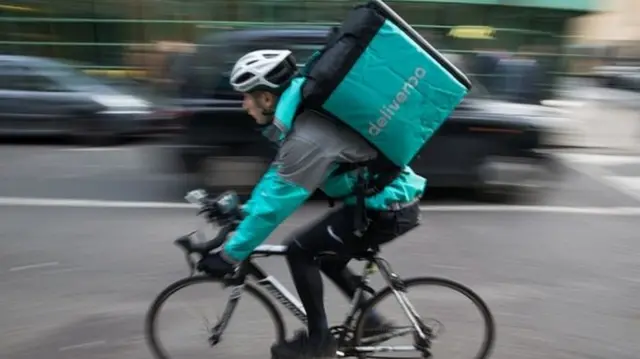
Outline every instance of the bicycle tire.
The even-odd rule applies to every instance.
[[[471,300],[476,306],[480,312],[485,323],[485,336],[480,350],[474,359],[485,359],[489,357],[492,351],[495,340],[495,320],[490,310],[482,298],[472,290],[464,285],[448,279],[435,277],[415,277],[403,280],[406,287],[407,293],[410,293],[410,288],[414,286],[425,285],[446,287],[462,294]],[[364,319],[365,315],[379,303],[388,296],[394,296],[390,286],[386,286],[364,304],[363,305],[356,323],[354,336],[353,340],[354,346],[362,346],[362,337],[365,322]],[[367,355],[361,355],[361,359]]]
[[[157,316],[166,300],[180,290],[192,285],[208,282],[212,284],[221,284],[223,280],[204,275],[200,275],[179,280],[171,284],[158,294],[150,306],[145,319],[145,336],[147,344],[154,358],[159,359],[172,359],[166,353],[156,336],[156,330],[155,325]],[[243,290],[252,296],[260,302],[271,317],[276,329],[276,341],[281,342],[285,339],[286,330],[282,314],[268,296],[254,284],[250,282],[245,282]]]

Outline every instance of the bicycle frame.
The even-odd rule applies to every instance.
[[[253,277],[256,285],[263,289],[300,321],[307,326],[307,317],[303,306],[297,297],[293,294],[273,276],[267,273],[251,260],[256,257],[284,256],[287,248],[283,245],[261,245],[255,249],[250,258],[240,265],[237,273],[229,282],[229,286],[233,287],[227,306],[220,321],[213,330],[212,343],[217,342],[227,324],[240,297],[247,277]],[[417,334],[420,341],[429,341],[428,334],[424,333],[424,327],[420,321],[420,317],[406,297],[404,290],[404,285],[397,275],[393,273],[383,259],[372,254],[370,258],[366,258],[366,264],[362,273],[361,282],[356,292],[344,322],[338,328],[342,330],[338,339],[338,344],[341,348],[346,340],[347,332],[355,330],[354,323],[365,291],[374,294],[372,289],[367,286],[369,277],[378,267],[384,279],[391,288],[402,309],[411,322],[412,327],[378,335],[367,339],[363,344],[367,344],[384,341],[413,332]],[[362,353],[402,351],[411,351],[416,350],[416,346],[369,346],[351,347],[347,345],[348,353],[339,352],[339,356],[350,356]]]

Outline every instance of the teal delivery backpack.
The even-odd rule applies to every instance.
[[[302,88],[302,100],[305,107],[317,109],[346,124],[360,134],[381,153],[392,166],[400,170],[410,163],[450,114],[461,102],[471,88],[471,84],[467,77],[436,50],[389,7],[380,0],[374,0],[353,8],[341,25],[330,37],[326,45],[311,57],[305,69],[305,82]]]

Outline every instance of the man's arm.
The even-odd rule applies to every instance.
[[[252,193],[250,209],[248,215],[241,223],[231,238],[227,241],[221,254],[226,259],[232,262],[243,261],[259,245],[264,242],[277,226],[285,220],[300,207],[325,180],[335,168],[336,155],[331,154],[331,149],[324,149],[318,144],[300,138],[292,134],[281,147],[274,162],[257,185],[258,190]]]
[[[261,179],[254,187],[250,195],[248,200],[242,205],[242,209],[244,216],[248,216],[251,212],[251,208],[252,208],[254,204],[256,199],[258,198],[257,193],[260,193],[264,189],[266,184],[268,187],[268,181],[265,181],[265,179],[269,173],[274,171],[274,166],[272,162],[267,168],[264,175]]]

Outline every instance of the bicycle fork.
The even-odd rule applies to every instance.
[[[244,283],[232,286],[232,291],[228,299],[227,304],[224,311],[222,316],[211,330],[211,335],[209,338],[209,342],[212,347],[219,343],[221,340],[222,334],[226,328],[237,305],[241,297],[244,287]]]

